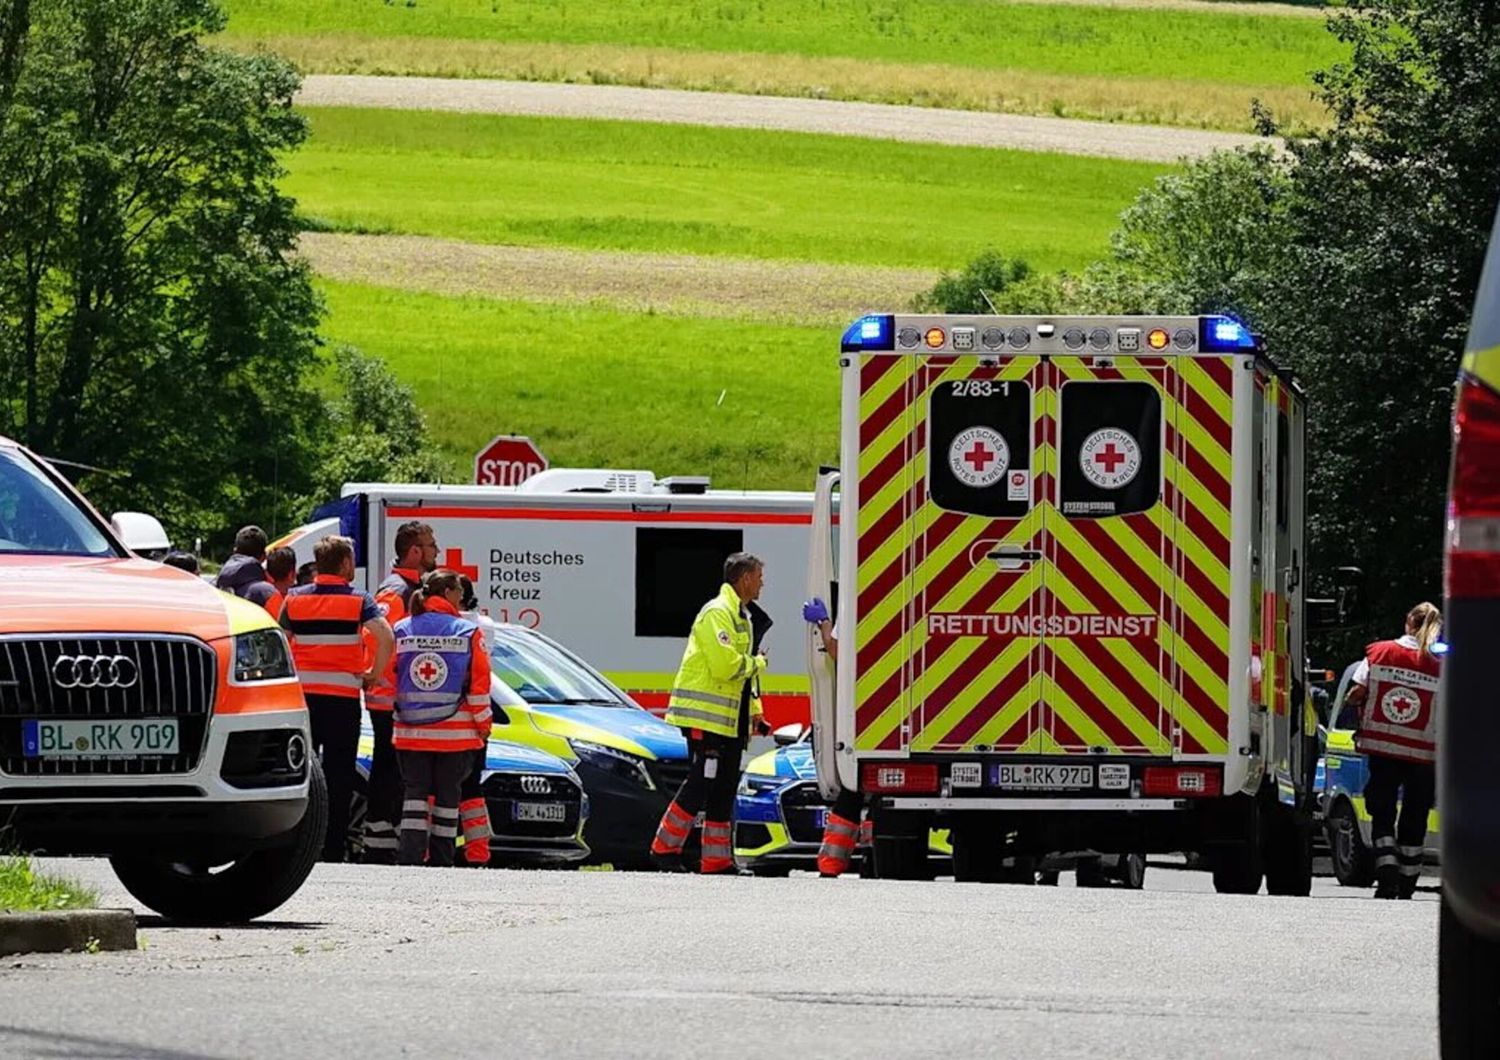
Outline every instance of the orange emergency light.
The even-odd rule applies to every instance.
[[[1151,330],[1147,336],[1147,344],[1150,349],[1157,351],[1166,349],[1169,343],[1169,334],[1165,329],[1157,328]]]

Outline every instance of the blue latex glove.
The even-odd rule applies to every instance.
[[[815,598],[803,604],[802,613],[805,621],[814,624],[818,624],[829,619],[828,607],[821,598]]]

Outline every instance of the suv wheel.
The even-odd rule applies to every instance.
[[[1344,886],[1362,888],[1370,886],[1374,878],[1373,853],[1364,845],[1352,804],[1342,798],[1330,812],[1327,824],[1327,833],[1333,872],[1339,883]]]
[[[165,856],[114,855],[109,860],[121,883],[133,897],[168,920],[186,924],[221,925],[243,923],[269,913],[287,901],[304,883],[321,854],[327,826],[328,792],[318,758],[310,757],[309,803],[301,823],[278,845],[254,851],[229,863],[210,864],[188,860],[173,861]]]

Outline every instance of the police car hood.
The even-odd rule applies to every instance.
[[[229,636],[231,606],[254,607],[224,595],[191,573],[142,559],[0,555],[0,629],[7,633],[171,633],[191,635],[207,641]]]
[[[636,707],[559,704],[534,704],[532,709],[540,727],[564,738],[576,738],[612,746],[638,754],[643,751],[658,760],[680,760],[688,757],[686,740],[679,729]]]

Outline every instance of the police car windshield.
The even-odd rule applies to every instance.
[[[592,704],[604,706],[627,706],[614,691],[584,664],[541,637],[514,630],[496,629],[490,653],[493,676],[530,704]]]
[[[0,553],[55,555],[112,556],[117,554],[104,534],[49,478],[43,469],[18,450],[0,446]]]

